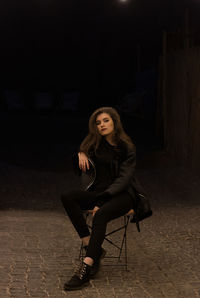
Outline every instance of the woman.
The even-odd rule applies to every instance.
[[[74,191],[66,195],[62,195],[62,202],[67,213],[78,234],[82,241],[86,254],[84,259],[77,271],[65,285],[64,290],[73,290],[80,289],[89,283],[90,278],[98,272],[100,261],[105,255],[105,251],[102,247],[102,245],[106,231],[107,222],[126,214],[131,210],[134,210],[136,203],[136,194],[142,192],[141,188],[135,177],[135,166],[136,162],[135,147],[128,135],[124,132],[119,115],[115,109],[111,107],[102,107],[93,112],[89,120],[89,133],[80,145],[80,151],[75,155],[74,166],[76,171],[78,170],[84,177],[84,173],[89,174],[91,180],[84,190]],[[91,236],[85,221],[82,210],[88,210],[92,210],[93,220]]]

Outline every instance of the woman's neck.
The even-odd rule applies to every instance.
[[[113,140],[112,136],[109,136],[109,135],[105,137],[105,139],[110,145],[115,146],[116,146],[116,144]]]

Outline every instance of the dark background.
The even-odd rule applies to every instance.
[[[156,104],[159,75],[158,70],[160,56],[162,52],[162,31],[173,32],[180,30],[184,30],[186,9],[189,13],[189,21],[190,31],[197,35],[200,25],[199,17],[200,7],[200,1],[194,0],[139,0],[129,0],[125,3],[116,0],[98,1],[85,1],[75,0],[61,1],[57,0],[45,1],[8,1],[2,0],[0,4],[0,63],[1,67],[0,82],[1,159],[7,159],[26,163],[32,160],[46,166],[54,160],[54,166],[58,161],[63,164],[65,154],[73,152],[77,147],[87,132],[88,117],[93,110],[100,106],[107,105],[116,107],[120,114],[126,131],[137,145],[139,158],[146,152],[162,148],[162,139],[158,139],[156,135]]]

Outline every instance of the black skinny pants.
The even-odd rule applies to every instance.
[[[88,248],[86,253],[86,257],[91,257],[94,261],[99,258],[101,251],[101,247],[105,236],[107,224],[110,221],[126,214],[129,210],[133,208],[133,202],[131,196],[126,192],[122,192],[108,199],[103,205],[95,214],[93,219],[92,230]],[[62,203],[70,219],[80,238],[82,238],[90,235],[82,210],[90,210],[94,208],[97,201],[96,196],[96,192],[84,191],[72,191],[68,193],[61,196]]]

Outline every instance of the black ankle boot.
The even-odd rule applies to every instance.
[[[90,277],[92,278],[96,277],[95,276],[98,272],[100,268],[100,264],[101,260],[105,257],[106,254],[106,250],[105,249],[101,247],[101,253],[99,259],[95,261],[91,267],[90,273]],[[89,246],[84,246],[83,248],[86,254],[88,247]]]
[[[66,291],[79,290],[83,288],[83,287],[88,285],[89,284],[90,274],[91,266],[90,266],[83,262],[81,262],[81,263],[77,269],[75,273],[70,280],[66,283],[65,282],[64,289]]]

